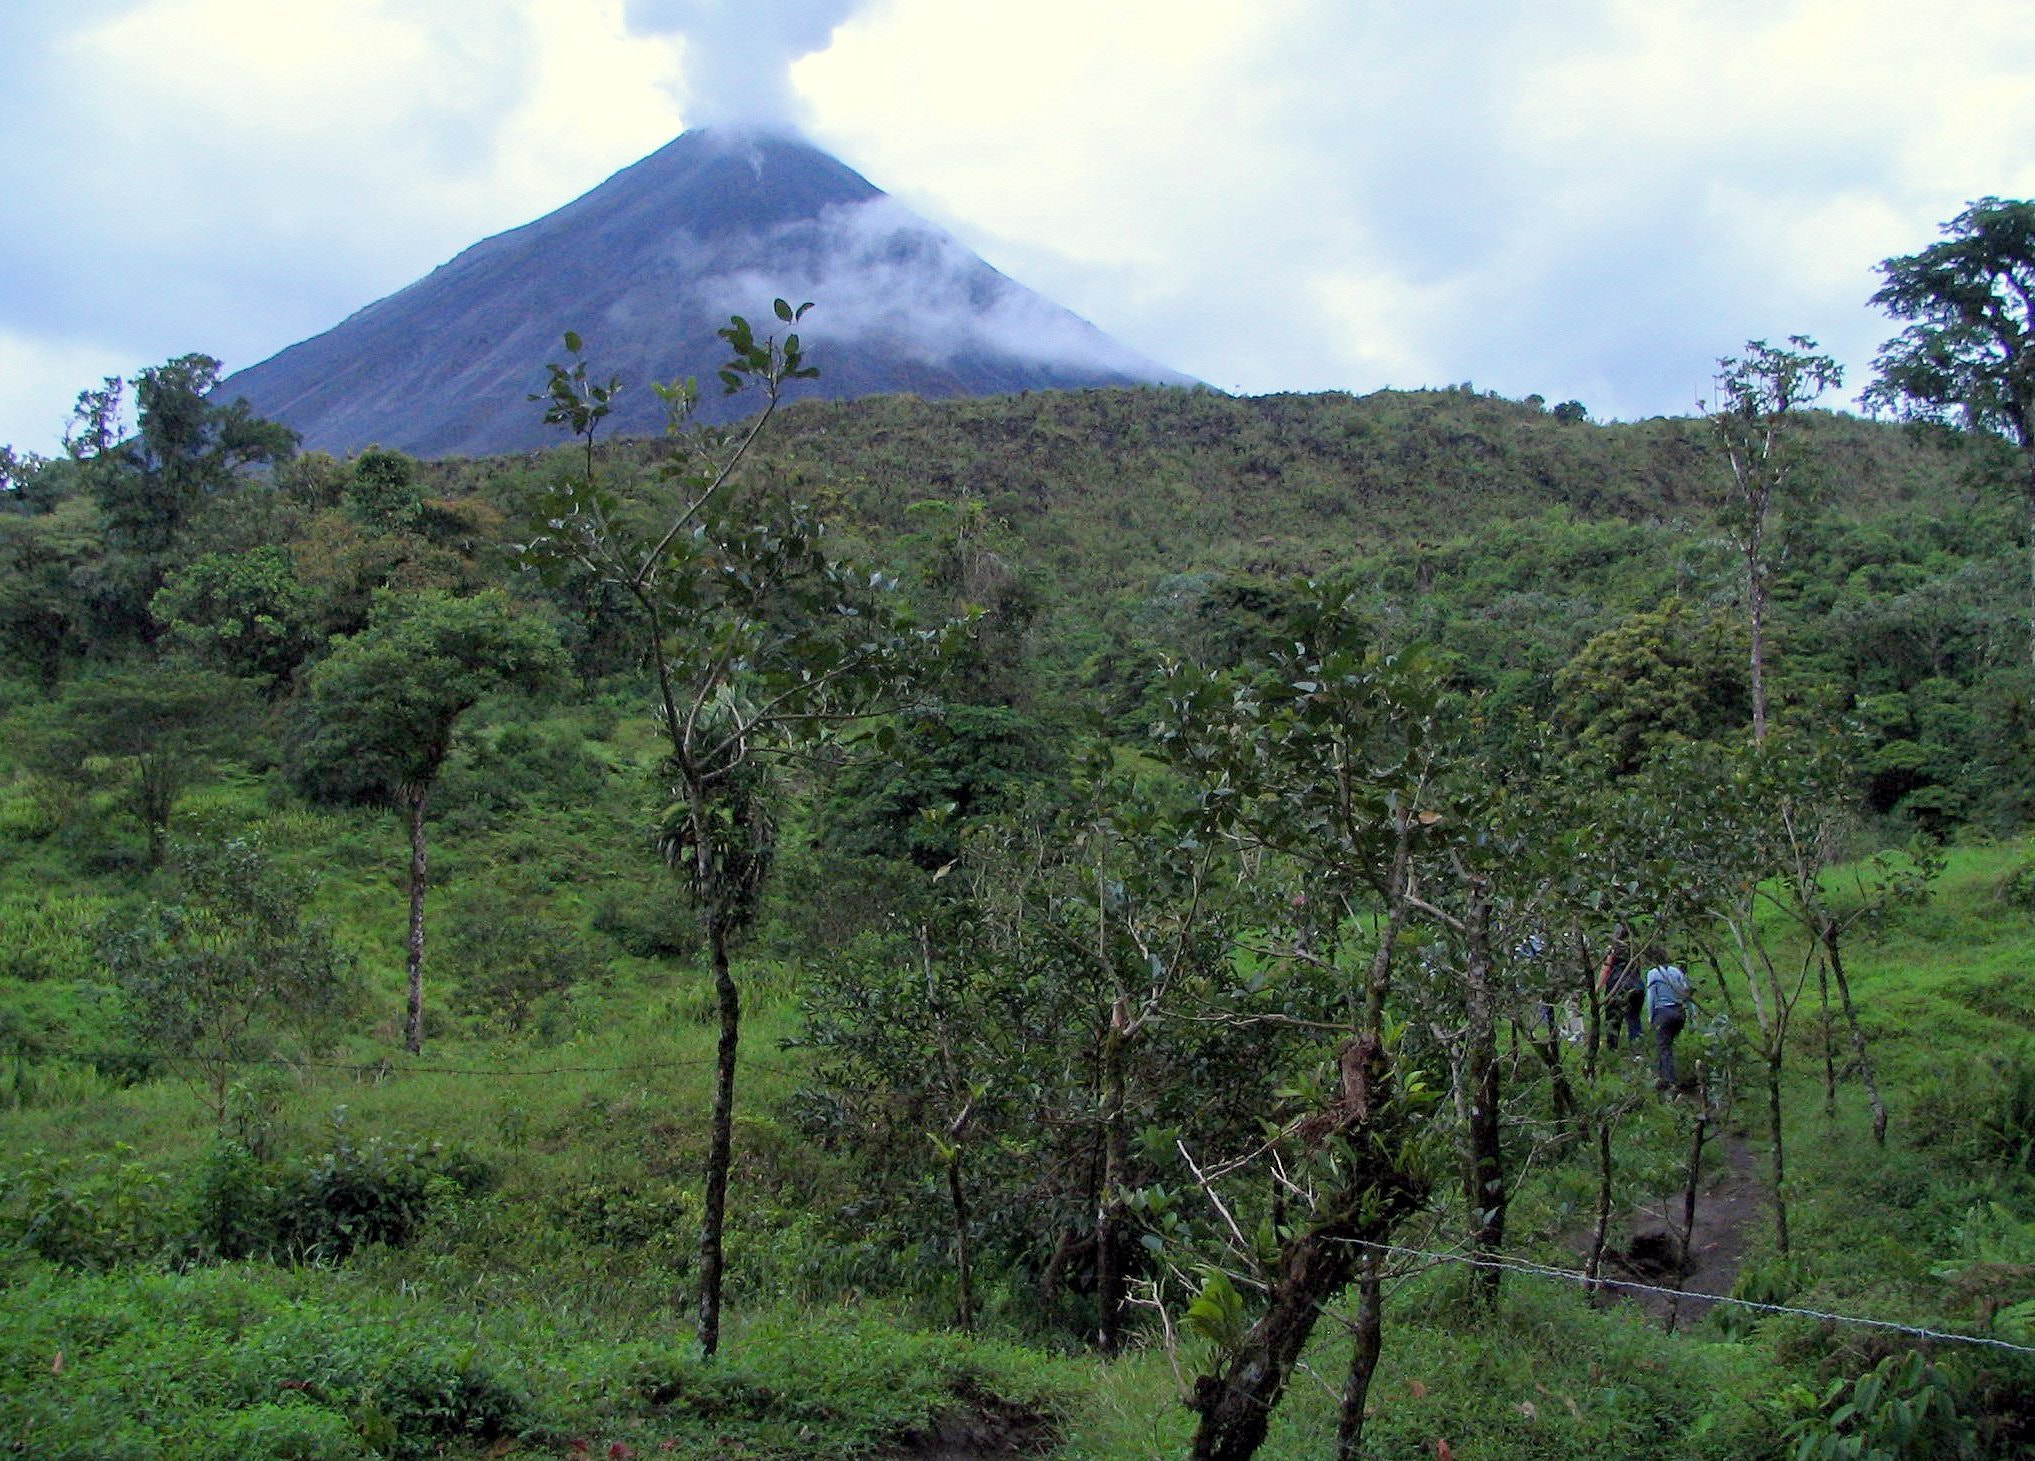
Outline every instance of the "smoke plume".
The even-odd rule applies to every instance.
[[[836,29],[858,8],[863,0],[625,0],[627,28],[637,34],[678,34],[683,40],[681,109],[688,127],[719,124],[795,134],[801,132],[802,108],[791,80],[791,67],[803,57],[826,49]]]

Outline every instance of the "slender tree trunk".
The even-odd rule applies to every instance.
[[[1776,1033],[1773,1044],[1766,1054],[1767,1095],[1771,1152],[1770,1177],[1774,1209],[1777,1252],[1784,1259],[1791,1255],[1785,1192],[1785,1163],[1782,1118],[1782,1040]]]
[[[1841,956],[1841,933],[1835,922],[1825,923],[1822,939],[1828,960],[1830,972],[1837,984],[1841,1005],[1849,1027],[1855,1056],[1858,1062],[1873,1114],[1873,1132],[1876,1143],[1884,1147],[1888,1122],[1888,1114],[1869,1055],[1866,1038],[1852,999]]]
[[[420,1054],[423,1041],[423,974],[425,939],[424,909],[428,880],[425,823],[429,786],[421,785],[405,789],[410,845],[408,959],[408,998],[405,1046],[412,1055]]]
[[[137,784],[136,803],[146,832],[148,865],[152,868],[161,868],[166,861],[168,830],[175,799],[175,789],[168,753],[137,757]]]
[[[972,1288],[972,1255],[964,1160],[974,1100],[962,1077],[933,955],[930,925],[921,923],[917,932],[927,1004],[933,1019],[942,1070],[950,1098],[959,1103],[959,1109],[949,1123],[945,1168],[955,1232],[957,1281],[959,1289],[959,1327],[963,1333],[971,1333],[974,1308]]]
[[[957,1279],[959,1288],[959,1328],[965,1335],[973,1332],[974,1299],[972,1289],[972,1262],[969,1207],[967,1200],[961,1138],[957,1133],[946,1164],[946,1174],[955,1230]]]
[[[1337,1442],[1337,1461],[1356,1461],[1360,1455],[1368,1392],[1382,1349],[1382,1256],[1374,1250],[1363,1250],[1359,1271],[1359,1302],[1350,1366],[1340,1405]]]
[[[700,1281],[698,1339],[703,1356],[714,1357],[719,1344],[725,1215],[732,1151],[732,1126],[740,1020],[740,995],[729,966],[727,921],[719,908],[709,908],[707,921],[719,1014],[716,1083],[712,1108],[704,1209],[699,1242]]]
[[[1470,1242],[1477,1253],[1490,1257],[1502,1249],[1505,1228],[1507,1195],[1500,1139],[1498,1062],[1488,930],[1489,905],[1481,886],[1473,891],[1467,924],[1468,944],[1465,974],[1467,1025],[1462,1076],[1466,1124],[1462,1160],[1462,1187],[1470,1219]],[[1472,1288],[1487,1306],[1497,1300],[1502,1274],[1497,1268],[1473,1269]]]
[[[1067,1265],[1080,1246],[1080,1232],[1071,1226],[1061,1230],[1058,1240],[1040,1275],[1037,1291],[1037,1301],[1041,1311],[1049,1316],[1059,1303],[1062,1278]]]
[[[1583,1072],[1585,1080],[1594,1086],[1598,1076],[1604,1032],[1604,1010],[1595,972],[1595,960],[1585,947],[1584,971],[1585,975],[1584,986],[1586,1024],[1584,1044]]]
[[[1556,1143],[1565,1145],[1577,1135],[1577,1114],[1574,1094],[1563,1058],[1562,1039],[1558,1029],[1550,1023],[1540,1034],[1528,1033],[1527,1043],[1541,1059],[1549,1081],[1551,1119],[1554,1126]]]
[[[1605,1112],[1597,1122],[1598,1185],[1593,1232],[1585,1267],[1586,1287],[1594,1302],[1601,1302],[1602,1296],[1598,1281],[1601,1275],[1603,1258],[1608,1239],[1613,1192],[1612,1138],[1613,1117]]]
[[[1836,1119],[1836,1076],[1834,1052],[1835,1040],[1834,1020],[1829,992],[1829,977],[1827,967],[1819,964],[1818,971],[1824,1086],[1824,1112],[1827,1121]]]
[[[1666,1322],[1666,1330],[1672,1334],[1677,1323],[1679,1310],[1679,1293],[1685,1282],[1691,1267],[1690,1251],[1697,1208],[1702,1159],[1710,1114],[1706,1110],[1698,1113],[1694,1121],[1690,1151],[1686,1170],[1675,1284],[1677,1295],[1671,1303]]]
[[[1216,1370],[1196,1378],[1191,1406],[1200,1416],[1190,1453],[1194,1461],[1249,1461],[1264,1441],[1271,1416],[1325,1304],[1346,1286],[1366,1244],[1385,1241],[1426,1196],[1426,1180],[1387,1155],[1402,1150],[1406,1127],[1392,1094],[1382,1032],[1393,946],[1409,912],[1411,813],[1403,807],[1397,814],[1395,856],[1387,881],[1386,916],[1366,978],[1364,1026],[1341,1051],[1343,1095],[1321,1115],[1322,1136],[1344,1130],[1357,1136],[1353,1149],[1364,1154],[1342,1170],[1342,1186],[1324,1195],[1307,1223],[1282,1241],[1264,1312]]]
[[[1118,1000],[1103,1038],[1101,1053],[1101,1109],[1102,1167],[1097,1200],[1096,1230],[1100,1349],[1111,1356],[1121,1351],[1125,1291],[1120,1193],[1127,1161],[1125,1039],[1128,1012],[1122,999]]]

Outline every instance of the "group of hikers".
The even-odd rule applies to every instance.
[[[1680,967],[1672,963],[1661,944],[1635,945],[1627,926],[1620,925],[1596,978],[1608,1047],[1616,1050],[1622,1036],[1636,1046],[1642,1038],[1642,1011],[1654,1030],[1657,1087],[1666,1092],[1678,1086],[1673,1046],[1693,1003],[1689,979]]]
[[[1660,942],[1636,943],[1629,925],[1621,921],[1596,976],[1596,989],[1608,1048],[1616,1050],[1623,1038],[1637,1048],[1643,1033],[1642,1015],[1654,1030],[1657,1085],[1661,1091],[1673,1091],[1679,1085],[1673,1047],[1695,1003],[1688,974],[1671,960]],[[1529,965],[1546,956],[1548,945],[1536,933],[1517,946],[1513,956],[1519,965]],[[1558,1024],[1555,1007],[1543,996],[1539,1016],[1550,1031]]]

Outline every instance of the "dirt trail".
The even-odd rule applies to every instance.
[[[1664,1195],[1627,1212],[1606,1245],[1604,1275],[1686,1292],[1679,1299],[1665,1294],[1626,1291],[1625,1296],[1665,1322],[1672,1309],[1680,1326],[1698,1320],[1715,1305],[1699,1295],[1728,1296],[1737,1278],[1756,1224],[1765,1218],[1766,1192],[1757,1174],[1752,1151],[1741,1137],[1726,1135],[1706,1151],[1707,1176],[1699,1188],[1694,1226],[1689,1238],[1687,1269],[1677,1279],[1675,1258],[1679,1245],[1682,1216],[1682,1193]],[[1722,1158],[1713,1165],[1712,1152]]]

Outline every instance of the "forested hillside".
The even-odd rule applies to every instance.
[[[722,339],[765,411],[732,428],[610,443],[601,362],[563,353],[545,400],[555,451],[470,461],[295,453],[287,433],[207,396],[217,365],[186,357],[85,397],[63,459],[6,459],[0,518],[0,1128],[1,1435],[36,1455],[1567,1456],[2025,1455],[2035,1451],[2035,1014],[2028,591],[2015,462],[1991,437],[1786,407],[1758,420],[1785,448],[1771,512],[1736,506],[1728,418],[1621,422],[1458,390],[1237,399],[1191,390],[1101,390],[960,401],[798,401],[800,357],[743,325]],[[1694,988],[1672,1056],[1629,1026],[1616,971],[1674,964]]]

